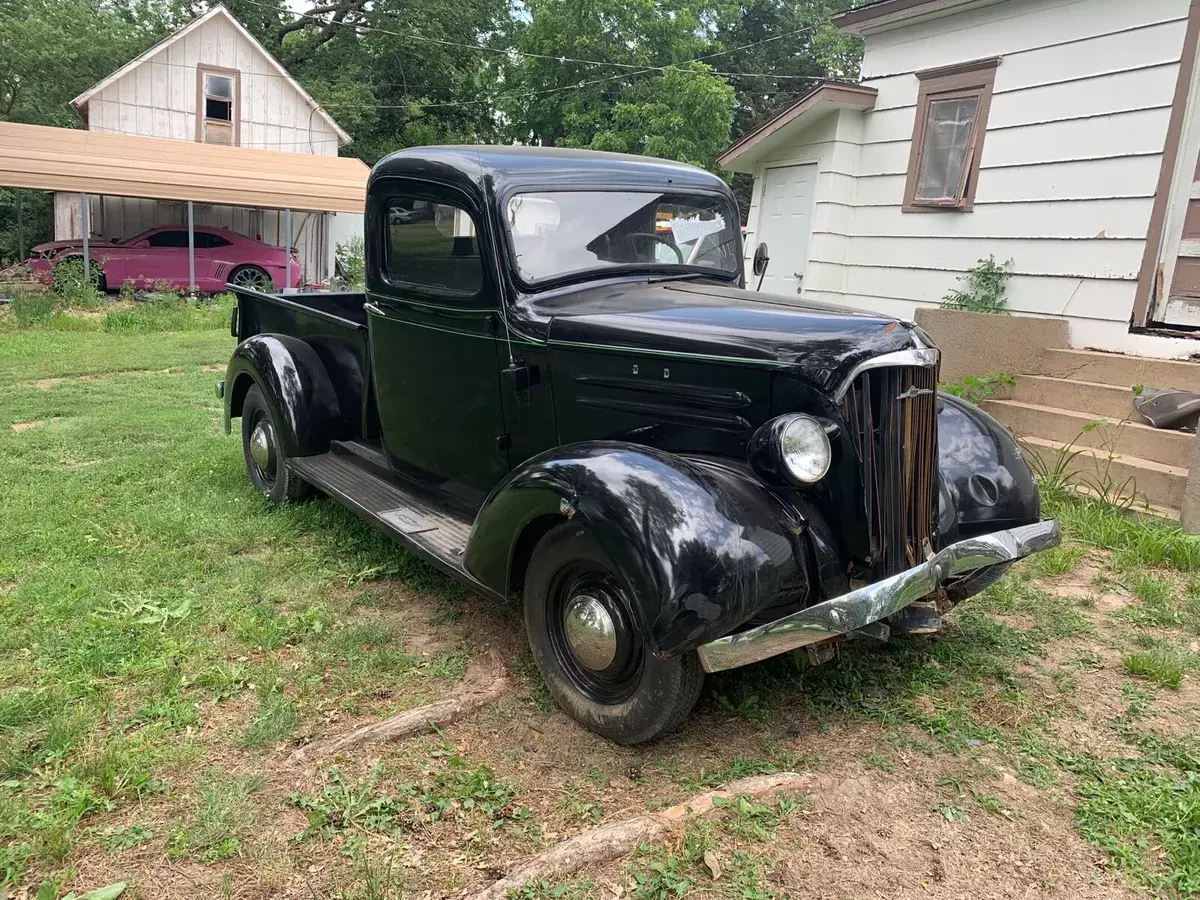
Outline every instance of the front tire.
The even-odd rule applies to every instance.
[[[526,625],[532,653],[552,696],[561,709],[585,727],[618,744],[631,745],[654,740],[678,727],[694,707],[703,683],[703,672],[695,652],[671,659],[657,659],[650,653],[635,620],[629,589],[584,525],[568,521],[550,530],[535,547],[526,573],[524,595]]]
[[[236,268],[229,275],[228,282],[240,287],[251,289],[266,293],[273,292],[275,288],[271,277],[265,269],[254,265],[244,265]]]
[[[248,476],[254,488],[275,506],[297,501],[307,496],[310,490],[309,486],[286,466],[287,458],[278,437],[280,432],[259,386],[255,384],[250,387],[244,399],[241,419],[244,456]]]

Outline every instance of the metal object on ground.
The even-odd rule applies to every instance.
[[[589,594],[578,594],[570,599],[564,612],[564,628],[567,645],[580,664],[593,671],[601,671],[609,667],[615,658],[617,649],[617,637],[615,623],[602,602]]]
[[[770,623],[713,641],[698,648],[702,667],[710,673],[753,663],[798,648],[857,630],[888,617],[912,603],[932,595],[947,579],[990,565],[1021,558],[1035,552],[1056,546],[1060,540],[1058,521],[1048,520],[1008,530],[969,538],[946,547],[921,564],[893,576],[807,608]]]

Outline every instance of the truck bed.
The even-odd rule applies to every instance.
[[[341,414],[347,425],[347,439],[378,439],[366,402],[371,373],[364,292],[348,292],[269,294],[245,288],[230,286],[238,299],[237,313],[233,323],[233,334],[240,342],[259,334],[282,335],[300,339],[312,346],[324,365],[338,397]]]

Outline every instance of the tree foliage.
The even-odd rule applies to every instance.
[[[538,143],[631,152],[677,159],[717,170],[716,159],[723,148],[826,78],[855,80],[860,51],[857,40],[840,35],[828,22],[830,14],[851,5],[852,0],[373,0],[310,0],[301,17],[286,0],[226,0],[226,6],[289,70],[354,139],[343,151],[371,162],[400,147],[445,142]],[[0,0],[0,119],[82,127],[70,99],[208,7],[207,0]],[[0,258],[12,255],[13,196],[0,188]],[[44,194],[25,199],[26,220],[42,231],[47,220]]]

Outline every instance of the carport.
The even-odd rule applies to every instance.
[[[195,291],[194,203],[283,211],[288,246],[292,246],[292,211],[363,213],[369,168],[357,158],[290,153],[94,131],[0,122],[0,186],[79,194],[84,266],[89,269],[89,195],[112,196],[186,202],[190,288]]]

